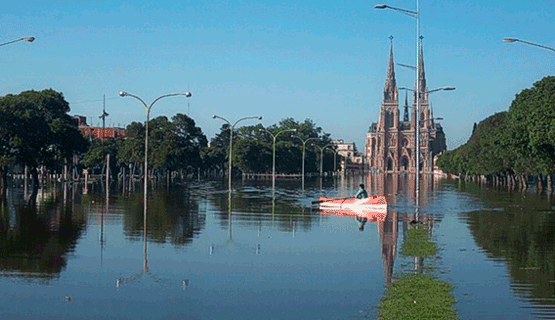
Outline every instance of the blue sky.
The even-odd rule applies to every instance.
[[[36,36],[34,43],[20,42],[1,47],[0,95],[49,88],[62,92],[71,105],[71,113],[87,116],[90,124],[98,125],[102,109],[102,96],[106,94],[107,124],[124,126],[133,121],[145,121],[145,110],[135,99],[118,97],[117,93],[122,90],[138,95],[148,102],[165,93],[189,91],[193,94],[188,108],[186,98],[178,97],[161,100],[152,108],[151,117],[188,113],[211,139],[223,123],[210,117],[214,113],[233,121],[245,116],[262,115],[262,125],[268,126],[290,116],[300,122],[309,117],[333,137],[356,143],[359,150],[363,150],[365,135],[371,123],[377,120],[382,99],[389,51],[389,36],[394,35],[394,54],[396,63],[415,65],[416,20],[391,10],[376,10],[372,1],[210,1],[94,1],[86,2],[41,0],[4,3],[0,41],[4,42],[26,36]],[[449,150],[468,140],[474,123],[496,112],[507,110],[516,93],[555,71],[555,55],[550,51],[519,43],[503,43],[503,37],[514,37],[554,47],[555,11],[551,1],[497,1],[491,0],[439,1],[421,0],[421,32],[423,36],[425,69],[429,89],[454,85],[455,91],[433,93],[431,99],[435,117],[442,117]],[[414,86],[414,72],[396,65],[397,87]],[[387,5],[416,10],[416,1],[394,0]]]

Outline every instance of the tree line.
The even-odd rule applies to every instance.
[[[98,173],[104,173],[106,154],[110,154],[110,166],[112,174],[120,174],[126,167],[128,174],[144,175],[144,151],[145,127],[143,122],[133,122],[126,127],[125,137],[100,139],[85,137],[78,128],[76,119],[69,115],[70,107],[62,93],[49,89],[40,91],[26,91],[16,95],[10,94],[0,98],[0,175],[2,191],[6,189],[8,172],[26,167],[34,181],[38,182],[39,171],[60,172],[63,167],[72,166],[75,172],[87,168]],[[276,140],[276,173],[300,173],[302,164],[302,140],[313,138],[306,145],[306,173],[319,172],[320,148],[331,144],[330,136],[308,118],[302,123],[288,118],[266,128],[260,124],[235,128],[233,134],[233,170],[260,173],[272,172],[273,139],[268,132],[275,134],[283,130],[291,130],[280,134]],[[208,143],[208,139],[192,118],[182,114],[177,114],[169,119],[162,115],[149,121],[149,169],[162,174],[187,174],[215,172],[221,174],[226,170],[228,161],[230,128],[227,123],[222,126],[219,133]],[[333,171],[333,152],[324,152],[323,171]]]
[[[548,76],[533,84],[533,87],[522,90],[512,102],[509,110],[497,113],[474,125],[472,135],[466,143],[451,151],[447,151],[438,158],[437,164],[444,172],[458,175],[467,179],[477,179],[498,185],[503,185],[511,187],[528,188],[528,177],[533,176],[537,177],[538,188],[542,189],[546,186],[549,190],[553,190],[552,177],[555,172],[555,76]]]

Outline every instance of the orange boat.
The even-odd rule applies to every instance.
[[[385,196],[370,196],[372,197],[359,199],[350,197],[348,198],[334,198],[320,197],[318,201],[313,202],[313,204],[318,206],[320,213],[327,215],[334,215],[353,216],[364,217],[371,221],[385,221],[387,213],[387,204]]]

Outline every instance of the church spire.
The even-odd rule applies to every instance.
[[[407,90],[405,90],[405,101],[404,112],[404,116],[403,121],[405,122],[409,121],[409,114],[408,107],[409,109],[408,102],[408,97]]]
[[[397,90],[395,76],[394,68],[393,51],[393,36],[390,36],[390,42],[391,40],[390,48],[389,63],[388,68],[384,90],[384,101],[393,101],[397,100]]]
[[[420,82],[419,85],[420,92],[425,93],[427,90],[426,80],[424,68],[423,50],[422,45],[422,39],[423,37],[421,35],[420,40],[420,50],[418,62],[420,66],[419,72],[419,76],[418,78]],[[427,97],[427,94],[422,94],[421,97]]]

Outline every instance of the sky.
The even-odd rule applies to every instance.
[[[309,118],[333,138],[356,143],[358,150],[363,151],[365,136],[372,122],[377,122],[383,96],[390,42],[392,35],[395,63],[416,65],[416,19],[392,10],[375,10],[373,1],[306,1],[290,2],[266,0],[250,1],[80,1],[23,1],[3,3],[0,43],[32,35],[37,38],[33,43],[19,42],[0,47],[0,95],[51,88],[62,93],[71,106],[71,115],[85,115],[90,125],[99,125],[105,95],[108,126],[124,126],[132,122],[145,120],[145,109],[136,99],[118,97],[118,92],[124,91],[137,95],[148,103],[164,94],[189,91],[193,98],[173,97],[160,100],[152,107],[151,118],[164,115],[170,118],[177,113],[189,114],[210,140],[219,131],[223,121],[211,117],[216,114],[233,122],[243,117],[259,115],[263,120],[243,120],[236,126],[260,124],[269,126],[291,117],[300,123]],[[428,90],[451,85],[457,90],[436,92],[429,96],[436,117],[441,117],[449,151],[466,142],[474,124],[497,112],[506,111],[517,93],[555,72],[555,52],[520,43],[504,43],[503,37],[514,37],[555,48],[555,7],[552,1],[480,0],[421,0],[421,30]],[[395,65],[397,87],[414,87],[415,75],[413,70]],[[416,0],[393,0],[386,5],[416,11]],[[404,91],[399,96],[404,102]]]

